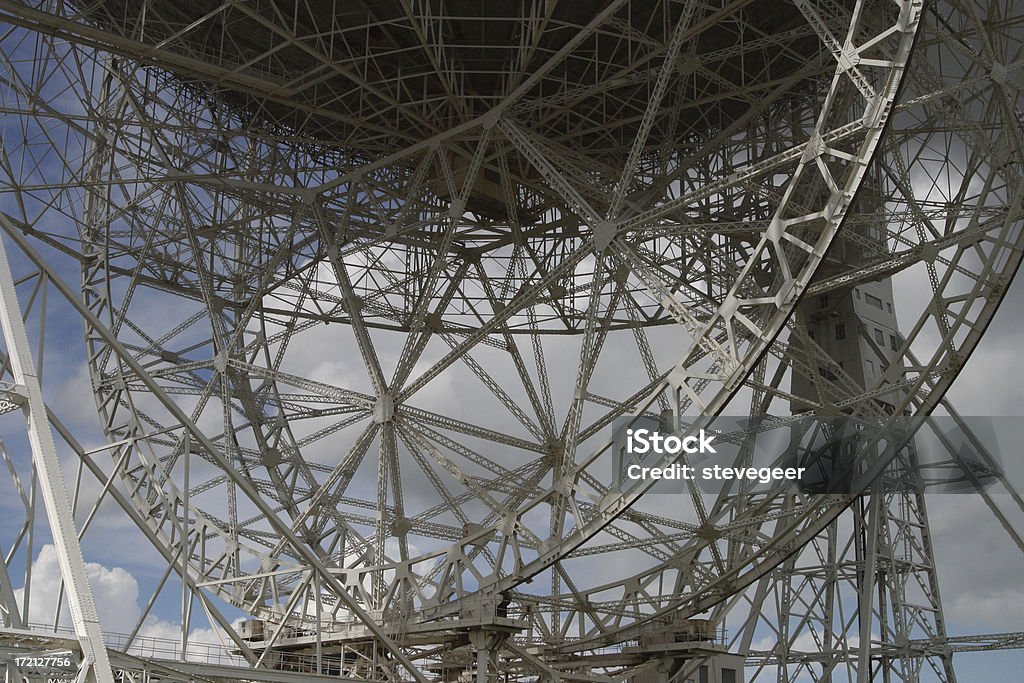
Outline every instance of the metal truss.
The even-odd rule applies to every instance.
[[[84,562],[68,493],[62,474],[27,333],[23,322],[5,249],[0,242],[0,323],[8,352],[5,365],[11,376],[2,390],[5,411],[22,410],[31,453],[31,501],[25,497],[26,487],[8,454],[4,451],[2,456],[13,478],[21,503],[27,503],[27,512],[34,512],[36,488],[40,492],[54,543],[57,548],[61,571],[78,646],[81,652],[76,671],[77,680],[93,683],[113,683],[113,676]],[[3,622],[4,627],[24,627],[28,612],[27,586],[23,587],[22,605],[18,606],[6,562],[0,574]],[[34,519],[30,513],[18,534],[31,546]],[[7,551],[13,555],[17,548],[11,548]]]
[[[50,417],[69,454],[100,483],[88,519],[107,504],[122,511],[168,567],[134,630],[110,654],[121,677],[283,680],[297,672],[363,680],[420,680],[475,674],[478,680],[639,680],[651,671],[682,681],[723,647],[654,656],[643,649],[650,636],[698,622],[737,623],[730,641],[759,680],[917,680],[926,665],[951,682],[957,638],[945,632],[923,494],[875,488],[827,498],[798,493],[758,496],[738,488],[709,499],[694,490],[667,506],[643,487],[620,492],[611,481],[611,422],[667,414],[694,432],[724,410],[776,425],[794,410],[888,419],[934,411],[981,337],[1020,263],[1024,146],[1019,109],[1022,21],[1010,4],[857,1],[532,3],[493,13],[404,0],[344,12],[318,3],[0,2],[0,16],[11,24],[0,40],[5,128],[0,156],[0,227],[16,249],[15,272],[3,302],[15,312],[15,281],[40,340],[7,345],[8,359],[29,347],[43,359],[48,305],[85,328],[84,361],[107,446],[87,449],[57,414]],[[927,282],[929,296],[901,307],[904,327],[894,361],[870,384],[847,372],[807,334],[801,306],[885,277]],[[181,635],[173,662],[137,655],[145,619],[179,581]],[[228,664],[186,663],[195,604],[224,637]],[[9,576],[0,575],[7,643],[27,637]],[[1015,543],[1019,495],[985,499]],[[755,636],[775,633],[775,649],[753,653]],[[875,465],[879,476],[902,457],[895,448]],[[791,391],[797,376],[813,383],[814,396]],[[53,502],[90,498],[80,484]],[[795,646],[808,635],[815,652]]]

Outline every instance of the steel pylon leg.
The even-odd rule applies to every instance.
[[[97,610],[88,580],[78,535],[42,395],[5,248],[0,239],[0,323],[8,350],[11,367],[26,420],[33,461],[39,474],[39,483],[62,576],[67,588],[68,602],[75,632],[81,644],[83,659],[78,679],[96,683],[113,683],[114,679],[107,651],[103,642]]]

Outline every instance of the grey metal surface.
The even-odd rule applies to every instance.
[[[750,609],[731,643],[749,651],[754,633],[796,622],[771,653],[750,660],[758,677],[813,661],[822,680],[842,669],[865,681],[880,657],[893,675],[912,681],[929,657],[953,680],[923,506],[873,493],[820,500],[789,494],[760,498],[735,491],[706,500],[694,491],[669,511],[639,490],[614,491],[607,451],[614,417],[741,410],[774,421],[792,410],[873,416],[933,411],[977,343],[1021,260],[1020,34],[1012,7],[861,2],[728,2],[716,7],[674,2],[532,3],[520,15],[483,13],[475,3],[384,2],[336,11],[323,3],[24,3],[0,0],[0,15],[12,24],[3,53],[9,130],[3,141],[4,230],[18,248],[19,266],[85,327],[89,376],[108,445],[102,453],[85,450],[61,421],[54,422],[75,456],[169,564],[159,586],[180,582],[182,653],[194,599],[244,660],[273,669],[279,653],[310,653],[317,664],[368,677],[536,675],[597,680],[647,674],[629,647],[647,648],[708,611],[716,622]],[[887,363],[883,373],[855,372],[807,329],[815,298],[842,299],[872,280],[896,276],[926,282],[927,296],[900,310],[900,342],[869,357]],[[936,644],[903,652],[859,649],[848,636],[828,641],[816,658],[788,645],[799,636],[849,625],[802,577],[817,574],[812,555],[883,565],[892,534],[909,528],[929,603],[920,610],[904,597],[899,579],[835,581],[826,590],[859,600],[860,638],[884,621],[883,637]],[[682,679],[712,649],[692,647],[661,672]],[[256,619],[240,628],[221,614],[220,599]],[[1020,541],[999,500],[987,499],[998,522]],[[589,670],[581,658],[600,655],[603,665]],[[43,316],[44,296],[25,315]],[[846,544],[851,527],[867,541]]]

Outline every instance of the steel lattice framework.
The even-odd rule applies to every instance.
[[[28,583],[14,580],[13,559],[32,558],[36,480],[53,484],[44,499],[70,587],[85,576],[78,540],[102,506],[115,505],[168,565],[133,633],[108,653],[85,587],[69,591],[85,676],[127,678],[284,680],[291,672],[366,680],[688,680],[729,646],[757,680],[919,680],[927,666],[938,680],[955,681],[954,651],[1020,646],[1015,633],[968,640],[946,633],[923,490],[885,489],[880,476],[906,465],[907,452],[891,447],[875,463],[869,488],[824,497],[792,490],[758,494],[738,485],[718,495],[659,496],[613,486],[612,421],[667,415],[693,434],[722,413],[749,415],[752,433],[808,412],[890,421],[952,408],[943,397],[977,344],[1020,265],[1022,251],[1024,15],[1009,2],[885,0],[625,0],[491,4],[394,0],[349,5],[322,1],[0,0],[3,128],[0,152],[0,224],[14,252],[0,279],[4,305],[6,408],[26,413],[32,462],[2,454],[27,522],[5,547],[0,586],[5,648],[74,647],[73,641],[28,630]],[[880,342],[858,329],[884,366],[869,375],[844,365],[810,326],[861,286],[879,281],[925,293],[899,299],[899,335]],[[54,317],[84,325],[83,359],[106,444],[92,449],[44,402],[34,366],[70,342]],[[229,643],[231,666],[136,657],[140,629],[162,591],[176,580],[181,589],[181,660],[196,602]],[[1007,496],[979,492],[1016,547],[1024,501],[1003,481]],[[670,650],[660,638],[705,629],[728,623],[732,635],[720,646]],[[70,496],[64,489],[48,421],[79,468]],[[86,469],[101,483],[95,492],[81,483]],[[89,508],[78,534],[72,515]]]

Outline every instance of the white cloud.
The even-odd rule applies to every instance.
[[[119,567],[107,567],[98,563],[86,562],[86,571],[104,633],[109,645],[116,647],[122,644],[137,624],[142,614],[142,607],[139,602],[140,590],[137,579],[126,569]],[[52,626],[60,589],[61,575],[57,550],[52,544],[44,545],[32,565],[29,619],[31,623]],[[134,654],[172,659],[177,658],[180,650],[180,625],[149,616],[142,625],[130,651]],[[228,656],[227,649],[230,642],[221,629],[214,628],[194,628],[189,633],[188,659],[218,663],[240,662]],[[62,601],[59,625],[63,628],[72,628],[72,623],[66,593]],[[24,599],[24,587],[14,591],[20,606]]]
[[[929,518],[945,615],[953,633],[1019,631],[1024,613],[1024,596],[1020,589],[1020,577],[1024,567],[1024,558],[979,495],[940,495],[929,500]],[[1007,496],[996,496],[996,502],[1006,508]]]
[[[157,658],[178,658],[180,650],[181,628],[179,624],[149,617],[142,627],[131,648],[131,654]],[[229,655],[232,648],[231,641],[220,628],[199,628],[189,631],[187,659],[218,664],[242,664],[241,658]]]
[[[111,569],[97,563],[86,563],[87,575],[102,625],[105,629],[114,632],[130,632],[141,613],[138,603],[139,587],[135,578],[125,569],[117,567]],[[42,547],[32,566],[29,611],[29,622],[52,625],[60,593],[61,577],[57,549],[52,545],[48,544]],[[61,626],[70,627],[72,623],[65,594],[59,622]],[[23,604],[24,588],[15,591],[19,604]]]

